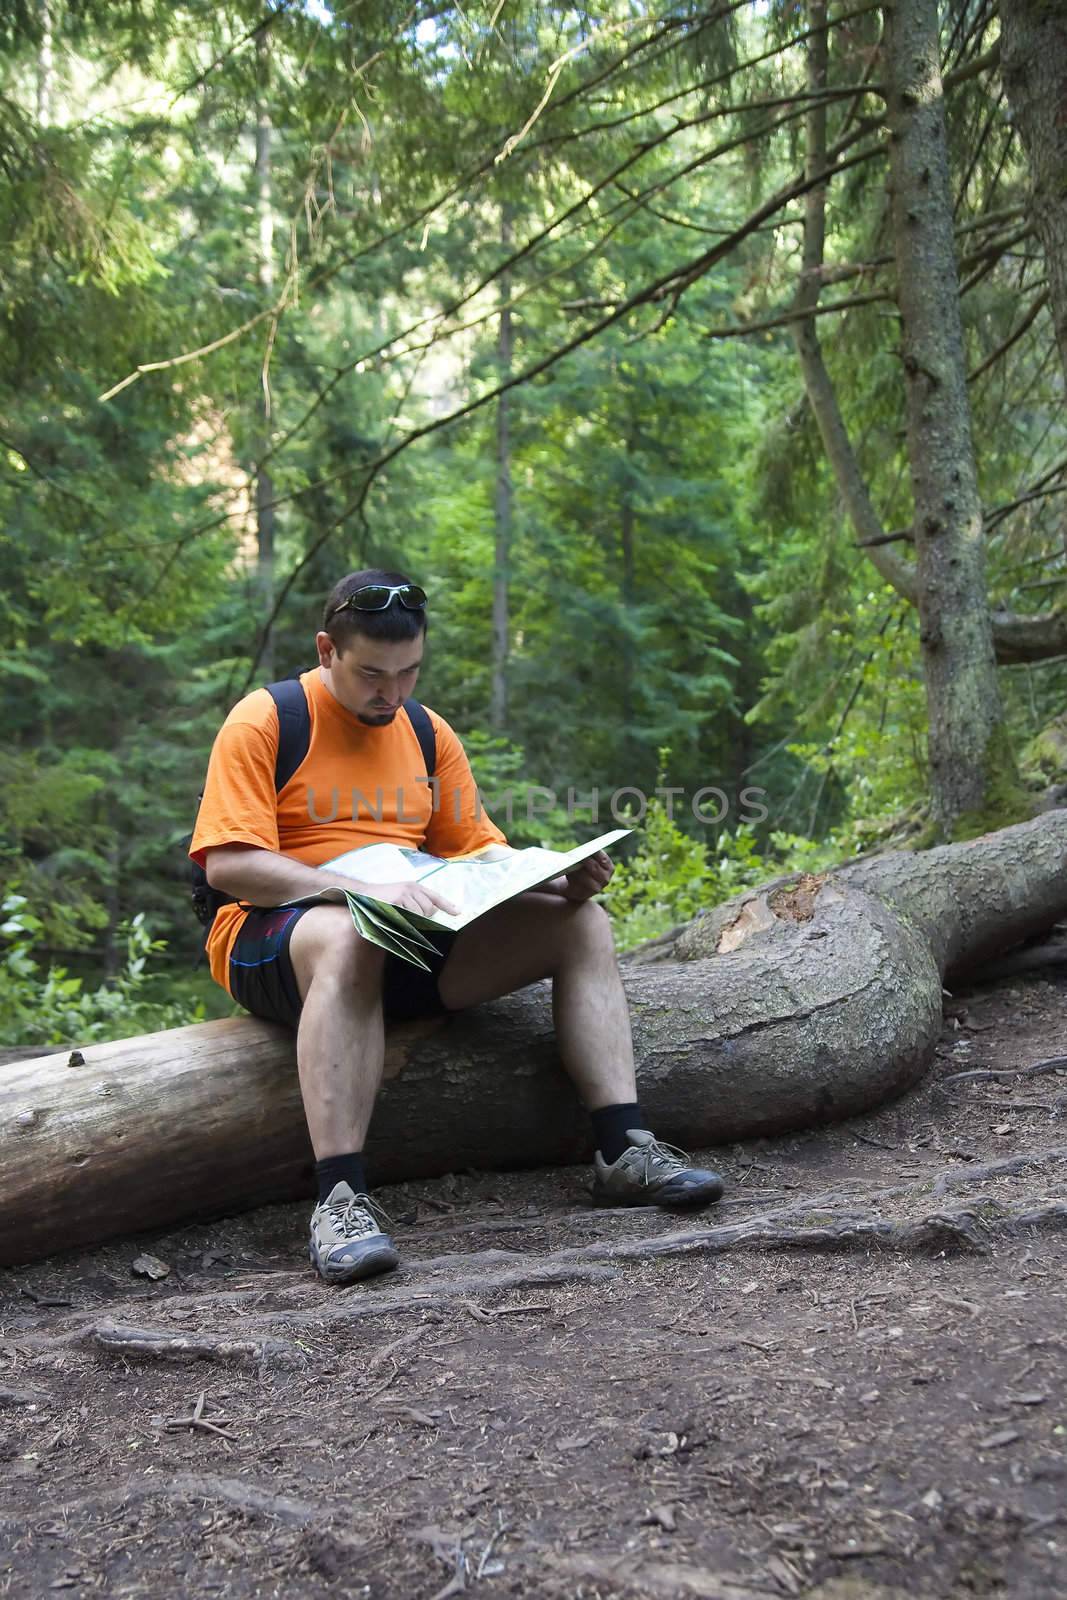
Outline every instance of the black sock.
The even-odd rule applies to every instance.
[[[366,1177],[362,1152],[355,1152],[326,1158],[316,1162],[315,1167],[320,1203],[326,1200],[336,1184],[343,1181],[357,1194],[366,1192]]]
[[[605,1161],[610,1165],[628,1148],[631,1142],[627,1135],[628,1129],[646,1129],[647,1123],[639,1105],[635,1102],[604,1107],[590,1112],[596,1145]]]

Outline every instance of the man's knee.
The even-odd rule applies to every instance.
[[[568,908],[565,923],[567,932],[580,944],[606,952],[614,952],[614,935],[611,920],[605,908],[595,900],[566,903]]]
[[[366,986],[380,988],[385,952],[365,939],[356,931],[347,907],[323,906],[314,908],[301,917],[293,931],[290,946],[290,957],[301,992],[305,996],[312,980],[327,981],[348,989]]]

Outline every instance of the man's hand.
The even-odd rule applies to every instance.
[[[439,909],[455,916],[461,909],[445,897],[416,882],[403,881],[391,883],[359,885],[360,890],[373,898],[395,905],[398,909],[417,912],[427,917],[433,917]]]
[[[614,864],[605,852],[600,851],[578,864],[567,872],[538,886],[539,891],[557,894],[572,901],[581,902],[593,897],[605,888],[614,871]]]

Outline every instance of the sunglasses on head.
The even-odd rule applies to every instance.
[[[395,597],[408,610],[420,610],[426,608],[428,596],[421,587],[411,584],[396,585],[372,584],[358,588],[330,612],[327,621],[346,609],[361,612],[375,612],[387,609]]]

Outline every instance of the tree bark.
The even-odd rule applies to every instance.
[[[880,540],[880,524],[853,452],[820,348],[814,315],[821,291],[825,232],[825,185],[815,182],[827,169],[827,113],[825,99],[813,98],[806,120],[805,205],[802,268],[793,308],[802,315],[793,328],[806,391],[849,515],[875,567],[918,608],[927,711],[932,813],[935,828],[944,837],[968,818],[974,822],[993,809],[994,797],[1015,779],[996,677],[996,659],[984,574],[984,535],[971,436],[949,180],[935,0],[897,0],[886,20],[894,229],[908,405],[908,450],[915,504],[913,536],[917,559],[914,568]],[[814,97],[827,87],[826,0],[811,0],[807,84]]]
[[[1048,0],[1000,0],[1001,46],[1001,70],[1006,95],[1028,159],[1031,181],[1030,216],[1043,248],[1048,278],[1049,300],[1064,379],[1067,384],[1067,11]]]
[[[798,877],[747,893],[624,961],[642,1102],[662,1137],[697,1146],[799,1128],[863,1112],[909,1087],[925,1070],[940,1030],[943,980],[1050,926],[1067,912],[1067,811],[1061,810],[967,844],[858,862],[824,878]],[[5,1156],[0,1173],[0,1262],[22,1261],[131,1230],[310,1194],[311,1164],[290,1032],[251,1018],[237,1018],[10,1063],[0,1071],[0,1130]],[[589,1126],[556,1057],[548,984],[540,984],[464,1013],[389,1029],[386,1074],[367,1149],[375,1182],[396,1181],[475,1166],[499,1168],[578,1160],[589,1153]]]
[[[921,646],[926,690],[932,811],[935,827],[948,836],[964,817],[985,815],[1007,766],[1010,780],[1012,763],[998,686],[984,568],[984,533],[973,448],[955,250],[936,0],[896,0],[886,10],[892,211],[907,404],[908,457],[915,505],[913,536],[916,553]]]

